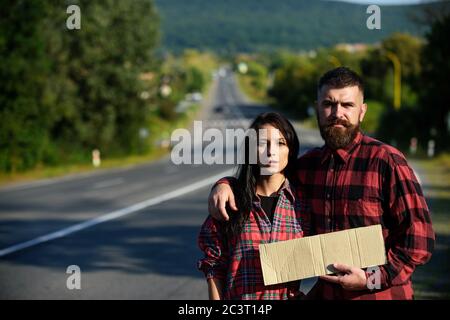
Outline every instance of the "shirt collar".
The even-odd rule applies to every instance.
[[[277,193],[277,196],[280,196],[283,192],[289,198],[292,203],[295,199],[293,191],[294,189],[294,185],[293,187],[287,178],[286,178],[283,184]],[[254,200],[254,202],[260,202],[260,198],[256,193]]]
[[[323,147],[323,151],[321,159],[321,163],[323,164],[332,155],[339,159],[343,162],[346,163],[357,146],[361,143],[363,136],[364,135],[360,132],[359,131],[354,139],[350,144],[343,148],[335,150],[333,150],[326,145]]]

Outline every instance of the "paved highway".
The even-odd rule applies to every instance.
[[[232,165],[174,165],[168,155],[158,161],[148,164],[73,176],[8,187],[0,190],[0,299],[207,299],[206,283],[201,273],[196,270],[196,262],[201,255],[195,242],[200,226],[207,214],[207,196],[212,183],[219,177],[231,173]],[[269,110],[269,107],[249,103],[238,89],[233,73],[228,72],[217,76],[204,103],[204,107],[198,120],[203,120],[204,129],[213,127],[222,130],[226,128],[246,127],[257,114]],[[78,265],[81,271],[81,289],[69,290],[65,284],[69,276],[65,271],[69,265]],[[298,128],[303,150],[322,142],[316,131]]]

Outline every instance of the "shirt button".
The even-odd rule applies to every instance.
[[[330,194],[329,193],[326,195],[327,199],[330,199]]]

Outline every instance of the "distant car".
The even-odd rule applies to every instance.
[[[214,108],[214,112],[217,113],[223,113],[224,109],[224,107],[222,106],[217,106]]]
[[[192,92],[194,93],[187,93],[185,97],[186,101],[193,102],[201,102],[203,99],[203,97],[201,93],[197,92]]]
[[[203,100],[203,97],[201,93],[197,92],[196,92],[192,94],[192,101],[197,102],[199,102]]]
[[[225,77],[226,75],[227,74],[225,69],[223,68],[222,67],[219,71],[219,76],[221,77]]]

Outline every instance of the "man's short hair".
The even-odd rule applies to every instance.
[[[346,67],[339,67],[326,72],[320,79],[318,85],[318,93],[325,86],[335,89],[339,89],[352,86],[358,86],[358,87],[364,95],[364,84],[362,79],[357,73],[350,69]]]

